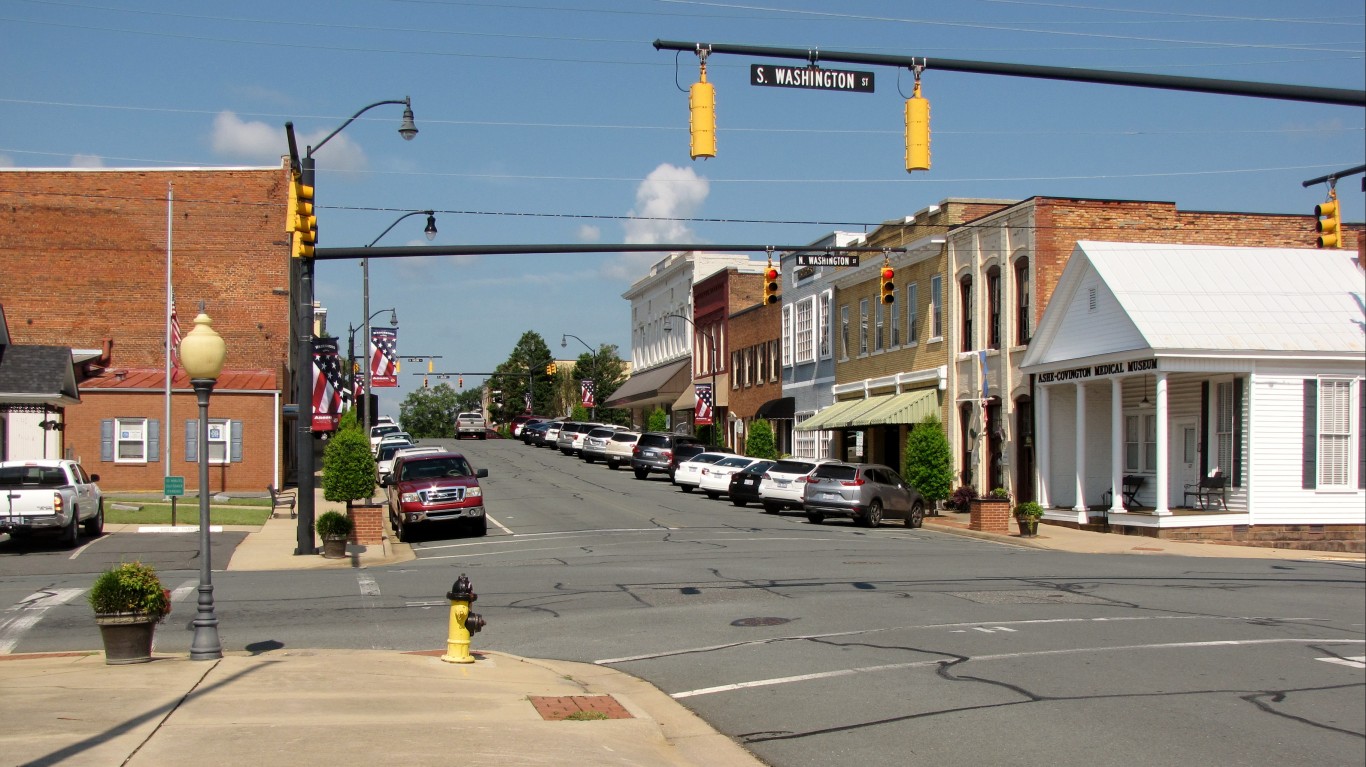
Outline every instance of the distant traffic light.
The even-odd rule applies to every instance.
[[[554,361],[546,365],[545,370],[546,374],[552,376],[556,374],[557,369],[557,365]]]
[[[1316,223],[1316,231],[1320,233],[1315,244],[1320,248],[1338,248],[1342,247],[1341,228],[1341,217],[1340,206],[1334,190],[1330,189],[1328,201],[1315,206],[1315,215],[1318,219]]]
[[[713,84],[707,83],[705,53],[699,53],[701,60],[699,81],[691,86],[689,92],[690,126],[690,153],[692,159],[714,157],[716,153],[715,92]]]
[[[291,234],[291,256],[297,258],[311,258],[314,254],[314,248],[317,241],[317,222],[314,213],[314,188],[296,180],[291,182],[288,194],[288,205],[286,231]]]
[[[770,260],[764,272],[763,297],[763,305],[768,305],[780,302],[779,285],[779,273]]]
[[[463,376],[459,376],[457,380],[458,382],[458,388],[463,388]]]
[[[892,267],[888,264],[884,264],[880,272],[880,287],[881,303],[885,305],[892,305],[895,301],[895,285],[894,281],[895,273]]]
[[[907,172],[930,169],[930,107],[928,101],[922,97],[919,77],[917,76],[912,96],[905,103],[905,165]]]

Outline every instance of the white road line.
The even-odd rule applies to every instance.
[[[505,526],[490,515],[486,513],[485,516],[487,521],[492,522],[497,527],[509,536],[514,536],[517,534]]]
[[[380,588],[374,578],[367,573],[358,573],[357,577],[361,595],[369,597],[377,597],[381,596]]]
[[[172,603],[184,601],[191,592],[197,591],[198,584],[197,580],[188,580],[183,583],[172,591],[171,599]]]
[[[66,603],[86,591],[81,588],[69,588],[38,591],[0,613],[0,654],[8,654],[14,649],[24,634],[41,619],[47,610]]]
[[[1357,656],[1353,657],[1340,658],[1328,657],[1315,659],[1323,662],[1337,664],[1347,666],[1353,668],[1366,669],[1366,656]]]
[[[1366,640],[1316,638],[1312,639],[1276,638],[1256,640],[1226,640],[1103,647],[1091,647],[973,656],[966,658],[967,662],[980,662],[1055,655],[1125,651],[1173,649],[1194,649],[1275,644],[1366,644]],[[948,658],[911,662],[845,669],[796,676],[773,678],[680,692],[671,694],[675,699],[753,688],[899,669],[934,666],[949,662]]]

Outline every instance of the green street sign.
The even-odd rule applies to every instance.
[[[166,476],[164,479],[164,495],[173,497],[185,495],[185,478],[182,476]]]

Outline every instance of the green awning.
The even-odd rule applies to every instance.
[[[938,414],[940,407],[938,392],[935,388],[904,393],[888,397],[887,401],[870,410],[865,410],[855,415],[851,425],[856,426],[912,424],[926,420],[931,414]]]
[[[826,429],[828,423],[840,418],[844,414],[864,405],[866,401],[861,399],[837,402],[819,412],[796,426],[794,430],[803,431],[817,431]]]

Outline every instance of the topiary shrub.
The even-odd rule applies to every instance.
[[[103,572],[96,578],[88,595],[89,603],[96,614],[102,615],[123,613],[156,616],[159,622],[171,611],[170,599],[153,567],[137,561],[123,563]]]
[[[949,498],[953,479],[951,448],[938,416],[933,416],[915,425],[908,436],[902,462],[902,474],[928,501],[943,501]]]
[[[749,431],[745,446],[745,456],[771,460],[778,458],[772,427],[768,420],[760,418],[750,422]]]
[[[345,429],[336,433],[328,443],[323,458],[322,486],[326,500],[346,503],[349,512],[352,501],[373,496],[376,485],[376,466],[368,438],[358,429]]]
[[[347,516],[335,511],[327,511],[320,515],[314,523],[314,529],[318,536],[324,539],[331,537],[349,537],[354,527],[352,520]]]

